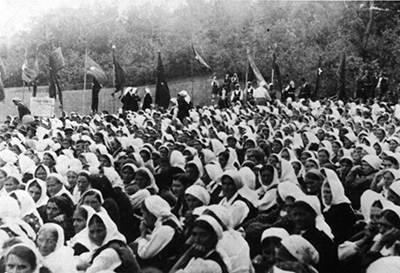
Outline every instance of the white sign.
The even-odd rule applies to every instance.
[[[30,106],[31,114],[32,116],[47,117],[52,117],[54,114],[54,110],[55,100],[54,98],[42,97],[32,97],[30,101]]]

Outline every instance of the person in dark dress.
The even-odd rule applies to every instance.
[[[93,78],[92,91],[92,101],[91,108],[93,113],[97,113],[98,111],[99,95],[100,89],[101,91],[102,86],[97,80],[94,76]]]
[[[143,99],[143,101],[142,110],[151,109],[151,105],[153,102],[150,89],[146,87],[145,90],[145,95]]]
[[[338,258],[337,248],[331,237],[329,226],[321,219],[320,203],[317,197],[313,196],[304,196],[297,199],[293,205],[291,213],[295,226],[293,234],[299,234],[313,245],[319,254],[319,262],[315,267],[318,272],[323,272],[327,273],[332,272],[337,272]]]
[[[334,240],[336,244],[340,244],[344,242],[348,237],[348,231],[354,226],[355,222],[355,215],[353,210],[351,206],[350,200],[346,197],[343,185],[334,171],[326,168],[323,168],[321,172],[328,178],[325,181],[322,186],[322,201],[325,207],[323,211],[324,218],[327,223],[331,228],[334,236]]]

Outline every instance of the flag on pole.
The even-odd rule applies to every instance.
[[[339,84],[337,94],[337,100],[343,100],[345,97],[346,96],[345,91],[345,79],[346,81],[345,74],[345,63],[346,59],[345,55],[345,51],[343,51],[340,56],[340,64],[337,71],[337,74],[339,78]]]
[[[50,53],[50,68],[52,69],[53,73],[56,73],[64,67],[65,67],[65,61],[63,57],[62,51],[60,47],[59,47]]]
[[[30,65],[30,64],[27,58],[25,60],[22,66],[22,74],[21,76],[22,80],[28,84],[29,84],[33,83],[36,79],[37,78],[39,69],[38,68],[38,61],[36,57],[35,57],[33,61],[33,65]]]
[[[206,67],[207,69],[212,70],[212,69],[207,63],[204,59],[205,58],[202,58],[195,48],[193,44],[192,43],[192,48],[194,55],[195,59],[199,62],[198,63]]]
[[[273,56],[272,68],[273,70],[273,78],[271,79],[275,80],[271,82],[275,85],[274,83],[276,80],[277,84],[277,88],[278,92],[282,92],[283,88],[281,75],[279,66],[278,65],[276,62],[276,55],[274,51]]]
[[[319,56],[317,72],[317,74],[315,86],[313,97],[315,100],[318,96],[318,93],[321,81],[323,71],[322,70],[322,58],[323,57]]]
[[[91,75],[96,78],[96,79],[100,84],[104,86],[107,82],[108,80],[107,76],[104,71],[99,64],[98,64],[92,59],[87,55],[86,56],[86,65],[85,70],[87,74]]]
[[[115,53],[115,46],[113,46],[113,59],[115,75],[115,81],[114,83],[115,89],[114,93],[122,90],[126,80],[125,71],[118,61],[116,60]]]
[[[158,59],[156,75],[156,84],[155,99],[155,103],[159,106],[165,108],[163,109],[167,109],[170,103],[170,93],[167,82],[165,76],[160,50],[158,53]]]
[[[252,71],[252,72],[256,78],[258,82],[266,82],[264,78],[258,69],[250,53],[250,51],[251,50],[247,49],[247,56],[250,67],[250,71]]]

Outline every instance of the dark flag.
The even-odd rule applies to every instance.
[[[92,75],[100,84],[104,86],[107,82],[108,81],[107,76],[104,71],[99,64],[98,64],[92,59],[87,55],[86,56],[86,65],[85,69],[87,74]]]
[[[50,83],[49,88],[49,94],[51,98],[56,98],[58,93],[61,109],[63,105],[63,100],[62,91],[59,84],[57,76],[57,74],[64,66],[65,68],[65,61],[60,47],[57,48],[50,53],[49,62]]]
[[[155,99],[155,103],[159,106],[165,108],[163,109],[167,109],[170,103],[170,93],[167,82],[165,76],[163,65],[161,57],[161,53],[159,51],[158,56],[158,61],[156,75],[156,82]]]
[[[279,66],[278,65],[276,62],[276,55],[274,51],[273,56],[272,68],[273,70],[273,80],[277,82],[277,90],[280,92],[282,92],[283,88],[281,75]],[[273,82],[272,82],[273,84],[275,83]]]
[[[115,80],[114,84],[115,90],[113,93],[115,93],[119,91],[123,92],[123,87],[125,83],[126,79],[126,75],[125,71],[120,64],[116,59],[115,54],[115,47],[114,44],[112,48],[113,50],[113,60],[115,76]]]
[[[247,55],[249,64],[251,69],[250,70],[256,78],[258,82],[266,82],[262,75],[258,69],[250,53],[250,51],[251,50],[247,49]]]
[[[250,62],[248,62],[247,69],[247,82],[253,82],[255,80],[255,76],[250,64]]]
[[[194,55],[195,59],[199,62],[198,63],[206,67],[207,69],[212,70],[212,69],[207,63],[204,59],[204,58],[201,57],[195,48],[193,44],[192,43],[192,48]]]
[[[341,54],[340,59],[340,64],[337,71],[337,74],[339,78],[339,84],[337,94],[337,100],[343,100],[345,97],[346,96],[345,91],[345,79],[346,81],[345,74],[345,54],[344,50]]]
[[[317,70],[317,74],[315,86],[313,98],[316,99],[318,97],[318,93],[322,76],[322,58],[323,57],[319,56],[318,66]]]

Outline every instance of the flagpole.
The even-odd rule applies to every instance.
[[[193,93],[194,95],[193,91],[194,87],[194,80],[193,65],[193,60],[191,60],[191,76],[192,80],[191,85],[191,95],[192,99],[191,100],[193,105],[194,103],[194,98]]]
[[[22,100],[24,103],[24,95],[25,91],[24,93],[25,89],[25,81],[23,81],[23,85],[22,94]]]
[[[115,63],[115,52],[116,46],[114,45],[112,45],[112,49],[113,61],[113,85],[115,89],[116,78],[115,80],[116,75],[115,68],[116,70]],[[113,115],[115,112],[115,97],[113,94],[112,98],[113,96]],[[122,91],[121,92],[122,94]]]
[[[86,91],[85,93],[86,88],[87,68],[86,70],[87,66],[87,48],[86,46],[85,53],[85,58],[84,79],[83,95],[82,104],[82,115],[83,115],[85,108],[84,110],[85,106],[85,95]]]
[[[243,93],[244,97],[243,95],[244,101],[244,105],[246,109],[247,107],[247,92],[248,86],[247,88],[248,76],[248,65],[249,67],[248,57],[247,57],[249,52],[249,48],[247,46],[246,62],[246,67],[245,82],[244,95]]]

